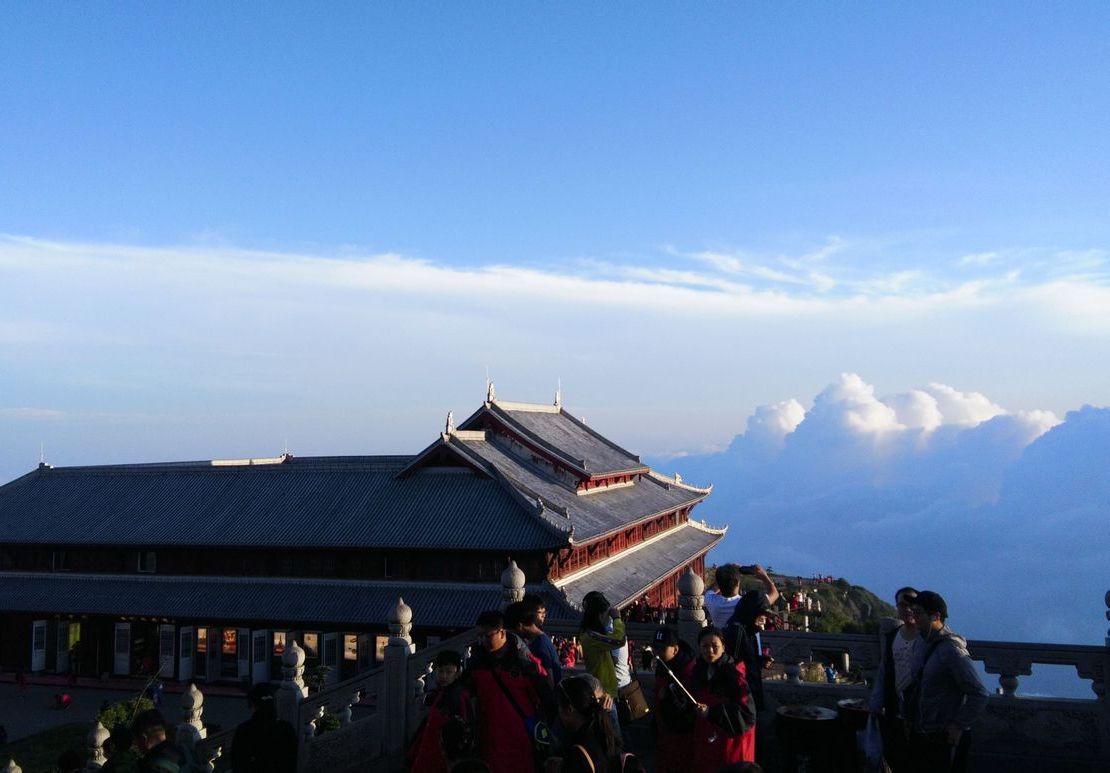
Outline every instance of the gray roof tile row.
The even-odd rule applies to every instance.
[[[586,592],[601,590],[612,604],[622,605],[635,600],[656,582],[671,573],[676,567],[688,562],[712,548],[724,535],[722,531],[707,530],[687,524],[636,550],[623,553],[613,562],[588,572],[560,586],[569,602],[579,607]]]
[[[424,582],[297,580],[215,577],[124,576],[120,575],[0,573],[0,610],[41,614],[78,614],[165,618],[182,622],[276,625],[330,625],[364,629],[383,628],[400,596],[412,609],[415,626],[466,628],[472,625],[481,611],[501,608],[501,586],[494,584]],[[571,615],[554,590],[537,588],[546,597],[555,617]]]
[[[427,469],[399,480],[397,474],[411,457],[315,457],[264,465],[216,466],[210,463],[57,468],[42,467],[0,488],[0,542],[50,544],[195,545],[220,546],[521,550],[555,547],[567,542],[519,501],[502,483],[482,475]]]

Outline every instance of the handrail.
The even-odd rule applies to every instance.
[[[351,703],[358,702],[350,698],[357,695],[359,699],[380,693],[384,679],[384,666],[379,666],[314,693],[301,701],[298,708],[298,721],[301,726],[311,719],[319,716],[320,709],[333,703],[337,698]]]

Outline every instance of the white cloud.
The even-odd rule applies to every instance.
[[[981,603],[981,599],[1004,597],[1033,577],[1039,596],[1058,600],[1043,613],[1052,619],[1052,640],[1089,642],[1100,634],[1089,603],[1102,593],[1097,568],[1110,558],[1110,546],[1093,536],[1102,533],[1110,500],[1110,478],[1101,473],[1110,461],[1110,409],[1083,408],[1062,422],[1051,410],[1007,410],[982,393],[934,382],[880,399],[860,375],[842,374],[815,397],[812,408],[798,422],[794,400],[758,408],[726,452],[671,461],[686,478],[715,484],[713,496],[702,506],[709,521],[734,525],[715,560],[762,561],[791,574],[830,573],[862,583],[883,595],[904,584],[935,588],[947,596],[957,628],[972,637],[1030,639],[1045,636],[1044,618],[1030,622]],[[754,441],[764,432],[776,437],[792,424],[774,449]],[[1053,571],[1066,556],[1067,567],[1089,567],[1083,571]]]
[[[18,408],[0,408],[0,419],[52,420],[61,418],[65,416],[64,412],[53,409],[29,407],[20,407]]]

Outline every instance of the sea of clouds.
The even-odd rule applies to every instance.
[[[1061,418],[1049,411],[1009,411],[982,394],[935,383],[907,392],[881,397],[857,374],[844,374],[815,397],[808,408],[794,398],[758,408],[725,451],[685,456],[660,462],[695,483],[714,483],[713,493],[695,514],[713,525],[729,524],[729,534],[710,560],[762,563],[789,574],[843,576],[888,598],[902,584],[937,590],[948,599],[952,627],[972,638],[1099,644],[1107,637],[1104,596],[1110,585],[1110,408],[1083,407]]]

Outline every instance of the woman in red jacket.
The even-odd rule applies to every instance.
[[[690,762],[690,751],[693,741],[694,711],[682,688],[689,689],[690,678],[695,662],[693,650],[686,642],[682,641],[673,627],[665,626],[658,629],[653,637],[652,651],[656,658],[655,703],[654,721],[657,739],[656,768],[658,773],[687,773]],[[672,676],[678,679],[680,684],[676,684]]]
[[[700,653],[690,674],[690,688],[696,700],[693,749],[694,769],[700,773],[714,773],[724,766],[741,761],[754,761],[755,749],[755,714],[748,691],[744,665],[735,661],[726,653],[723,634],[715,626],[702,629],[698,639]]]

